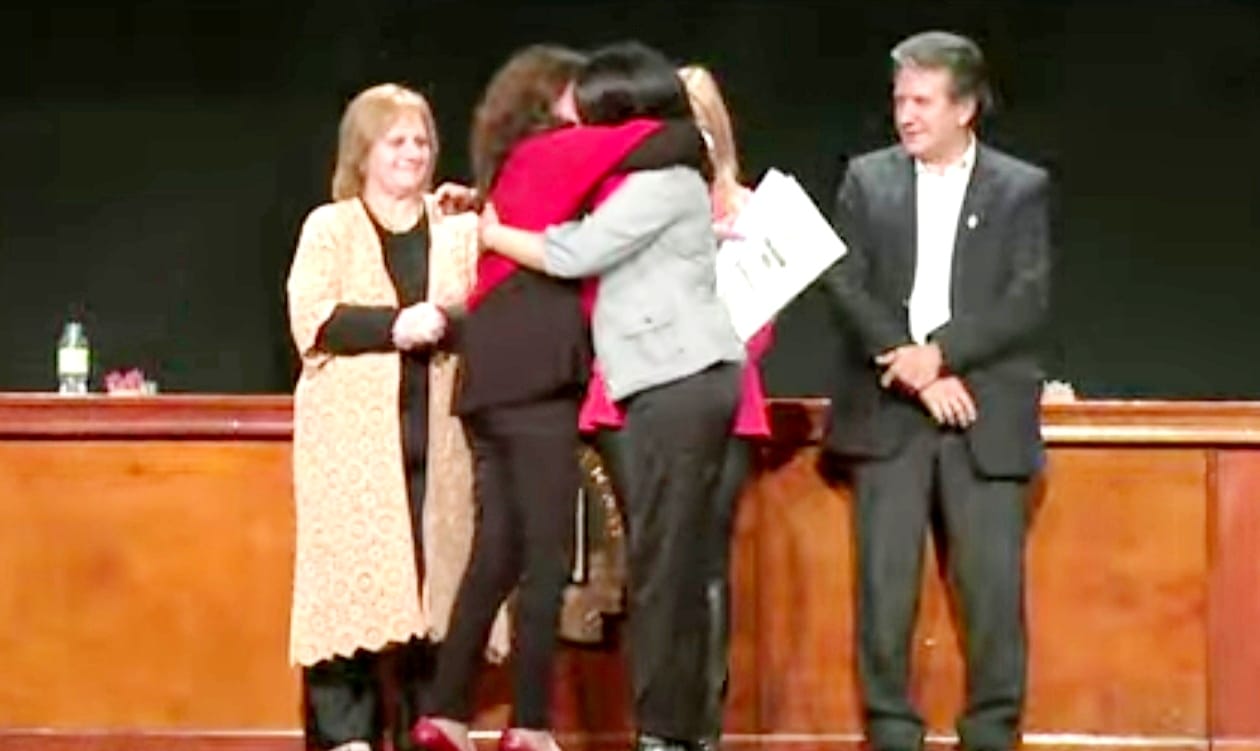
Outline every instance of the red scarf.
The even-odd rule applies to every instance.
[[[514,147],[499,170],[489,195],[502,224],[525,230],[539,231],[574,218],[580,210],[607,196],[620,180],[601,185],[619,163],[642,142],[663,126],[659,121],[638,119],[614,126],[574,126],[550,131],[526,138]],[[484,251],[479,258],[476,284],[467,301],[469,309],[475,308],[488,293],[519,269],[513,260],[494,252]],[[589,306],[591,293],[584,290],[584,303]]]

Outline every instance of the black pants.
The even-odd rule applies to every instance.
[[[731,619],[731,599],[730,566],[735,518],[740,497],[752,463],[753,444],[745,438],[732,436],[727,441],[717,487],[713,499],[714,518],[710,538],[710,571],[706,582],[707,630],[706,687],[707,695],[705,736],[716,739],[721,737],[729,672],[728,665]]]
[[[629,603],[628,626],[633,697],[638,732],[688,743],[706,737],[711,733],[710,648],[710,613],[706,585],[722,564],[711,542],[719,525],[714,500],[738,397],[739,366],[725,363],[687,378],[634,395],[626,403],[626,420],[620,437],[624,450],[620,463],[629,549]]]
[[[977,474],[964,438],[960,433],[923,428],[895,457],[859,464],[856,469],[855,525],[857,554],[858,669],[869,741],[875,751],[922,748],[924,724],[908,697],[911,643],[921,585],[924,546],[934,501],[938,501],[951,588],[961,611],[967,680],[966,707],[957,725],[962,747],[974,751],[1006,750],[1016,746],[1025,688],[1026,632],[1024,617],[1024,547],[1028,517],[1025,480],[985,478]]]
[[[514,611],[513,681],[514,691],[512,726],[539,729],[548,728],[552,669],[562,597],[571,567],[576,507],[580,478],[578,463],[577,400],[567,399],[485,410],[465,419],[475,463],[477,515],[471,558],[456,599],[449,631],[441,649],[428,714],[467,722],[472,716],[472,680],[481,660],[497,609],[514,589],[518,591]]]
[[[383,747],[383,735],[387,729],[392,730],[394,749],[411,748],[408,733],[410,726],[419,715],[419,702],[433,674],[435,647],[427,641],[414,640],[404,645],[395,645],[382,652],[360,650],[351,657],[338,657],[320,662],[303,670],[306,747],[310,749],[329,749],[351,741],[368,741],[375,750]],[[393,706],[386,706],[390,698],[394,699]]]
[[[706,681],[705,736],[716,739],[721,736],[729,671],[728,664],[731,616],[730,565],[735,519],[741,494],[751,468],[754,449],[753,441],[732,435],[727,441],[716,489],[713,495],[712,522],[708,537],[709,552],[706,561],[710,568],[706,581]],[[624,516],[626,449],[623,430],[603,430],[596,435],[597,448],[611,480]]]
[[[419,714],[423,696],[433,675],[435,665],[434,646],[426,641],[414,640],[404,645],[394,645],[382,652],[360,650],[351,657],[336,657],[303,669],[304,720],[307,748],[329,749],[350,741],[367,741],[379,749],[387,726],[393,730],[395,748],[411,748],[407,731]],[[421,438],[410,436],[407,420],[403,421],[404,464],[408,473],[407,484],[418,572],[423,571],[421,542],[426,468],[422,442],[417,450],[411,450]]]

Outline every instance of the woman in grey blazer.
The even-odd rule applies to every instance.
[[[586,218],[535,234],[500,225],[490,206],[483,217],[482,243],[526,265],[563,278],[599,277],[592,322],[595,353],[602,365],[609,396],[625,409],[623,486],[630,553],[629,637],[638,749],[693,748],[705,735],[705,580],[707,547],[698,543],[715,522],[712,498],[738,399],[743,348],[714,289],[716,243],[706,178],[696,169],[677,167],[631,173]],[[615,123],[638,117],[669,118],[690,115],[687,97],[671,63],[661,54],[638,43],[621,43],[595,52],[576,82],[578,111],[587,123]]]

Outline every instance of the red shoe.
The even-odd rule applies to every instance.
[[[429,751],[465,751],[462,747],[457,743],[431,719],[422,717],[413,726],[411,730],[411,740],[418,746]]]
[[[505,730],[501,733],[498,745],[498,751],[560,751],[558,744],[553,740],[549,738],[549,742],[542,745],[535,744],[529,740],[526,734],[510,728]]]
[[[511,729],[505,729],[500,736],[498,744],[498,751],[535,751],[522,735],[515,732]]]

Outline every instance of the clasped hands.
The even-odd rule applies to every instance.
[[[403,308],[394,320],[391,333],[394,344],[397,349],[406,351],[432,345],[439,341],[446,332],[446,316],[439,307],[429,301],[425,301]]]
[[[930,343],[923,345],[912,344],[899,346],[875,357],[876,364],[882,368],[880,383],[883,388],[897,387],[917,397],[938,424],[965,429],[975,422],[978,413],[974,399],[961,379],[943,371],[943,359],[939,345]]]

